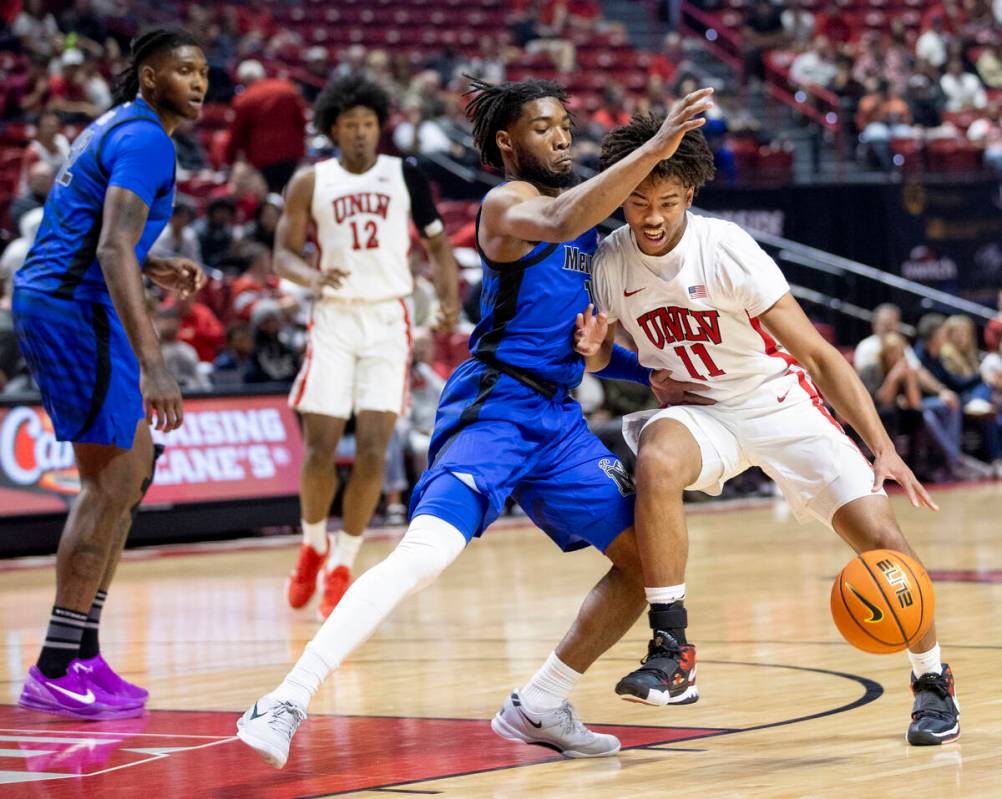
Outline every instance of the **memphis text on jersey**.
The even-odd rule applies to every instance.
[[[360,214],[367,214],[379,216],[386,220],[391,197],[385,194],[372,192],[361,192],[355,194],[347,195],[334,199],[332,204],[336,221],[339,224],[348,218]]]

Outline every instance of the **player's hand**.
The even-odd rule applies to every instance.
[[[703,88],[689,94],[673,104],[657,134],[650,140],[649,145],[660,160],[669,159],[675,152],[686,132],[702,127],[705,123],[705,118],[698,116],[711,108],[714,104],[710,98],[713,93],[713,88]]]
[[[950,389],[944,388],[938,393],[938,397],[943,401],[946,406],[952,410],[957,410],[960,406],[960,400],[957,394]]]
[[[349,272],[338,269],[320,271],[314,276],[309,286],[312,293],[316,296],[320,296],[323,292],[323,288],[339,289],[345,278],[348,278]]]
[[[653,372],[650,380],[652,391],[662,407],[690,404],[695,405],[711,405],[716,404],[716,400],[699,393],[706,390],[706,384],[683,381],[677,381],[671,378],[671,370],[661,369]]]
[[[440,302],[439,304],[433,329],[438,332],[448,333],[452,331],[459,322],[460,316],[460,310],[458,306],[452,303],[444,302]]]
[[[183,413],[181,392],[177,383],[164,364],[162,363],[141,371],[140,384],[147,424],[153,424],[156,416],[155,430],[167,433],[180,427],[183,422]]]
[[[873,464],[874,476],[873,493],[881,490],[885,481],[891,479],[898,483],[904,490],[913,506],[917,508],[922,507],[935,511],[940,510],[923,486],[893,448],[877,455]]]
[[[576,352],[586,358],[594,357],[601,349],[608,334],[608,318],[605,312],[594,313],[594,304],[589,304],[583,313],[578,313],[576,317],[574,337],[574,344]]]
[[[144,270],[145,274],[158,285],[165,289],[178,292],[182,299],[186,299],[199,291],[206,283],[207,277],[201,266],[192,260],[182,257],[149,259]]]

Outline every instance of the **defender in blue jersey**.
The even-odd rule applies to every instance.
[[[408,595],[431,583],[499,514],[508,495],[516,498],[533,521],[565,551],[593,544],[614,564],[586,599],[571,630],[530,682],[511,696],[491,723],[496,733],[511,740],[546,745],[574,758],[613,755],[621,746],[614,736],[593,733],[582,724],[567,699],[581,673],[628,630],[645,605],[633,525],[633,489],[621,463],[587,429],[580,406],[570,395],[586,368],[573,340],[576,317],[589,303],[587,289],[591,256],[597,245],[594,227],[614,211],[657,162],[671,156],[684,134],[703,124],[696,116],[710,107],[709,89],[694,93],[677,104],[650,146],[576,187],[570,154],[571,124],[562,87],[546,80],[492,85],[474,81],[475,96],[468,107],[482,159],[505,173],[506,181],[486,195],[477,221],[477,244],[484,266],[483,319],[471,338],[472,357],[457,369],[443,392],[429,457],[432,463],[414,491],[411,526],[396,550],[353,583],[280,687],[254,704],[238,722],[238,736],[277,768],[285,765],[291,740],[322,680]],[[602,376],[650,382],[650,372],[641,369],[634,354],[620,348]],[[661,399],[678,401],[695,384],[674,384],[660,381]]]
[[[37,239],[14,280],[13,313],[18,343],[38,386],[58,439],[72,442],[82,487],[61,536],[57,559],[57,593],[44,644],[36,666],[31,667],[19,703],[23,707],[93,720],[141,715],[148,692],[121,679],[101,657],[98,636],[100,613],[136,510],[150,482],[155,458],[149,423],[166,432],[182,425],[181,391],[165,367],[154,328],[146,310],[142,272],[163,287],[189,295],[205,282],[201,267],[186,259],[153,259],[147,253],[171,216],[175,185],[175,152],[170,136],[183,119],[197,119],[207,87],[207,62],[194,37],[181,30],[155,30],[133,41],[131,60],[116,88],[116,105],[78,135],[47,199]]]

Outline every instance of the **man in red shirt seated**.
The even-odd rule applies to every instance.
[[[255,305],[263,298],[274,299],[285,316],[292,316],[299,305],[294,297],[286,294],[280,287],[280,280],[272,268],[272,255],[270,250],[256,242],[245,242],[241,248],[247,263],[246,271],[234,282],[231,293],[232,300],[231,313],[232,317],[249,323]]]
[[[200,361],[212,363],[224,345],[225,332],[223,325],[210,308],[206,305],[191,298],[181,299],[179,295],[165,302],[161,307],[165,309],[176,308],[181,322],[177,340],[188,344],[194,348],[198,355]]]

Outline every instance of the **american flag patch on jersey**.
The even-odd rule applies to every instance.
[[[691,299],[705,299],[707,296],[707,291],[705,285],[701,284],[696,284],[698,285],[688,287],[688,293]]]

